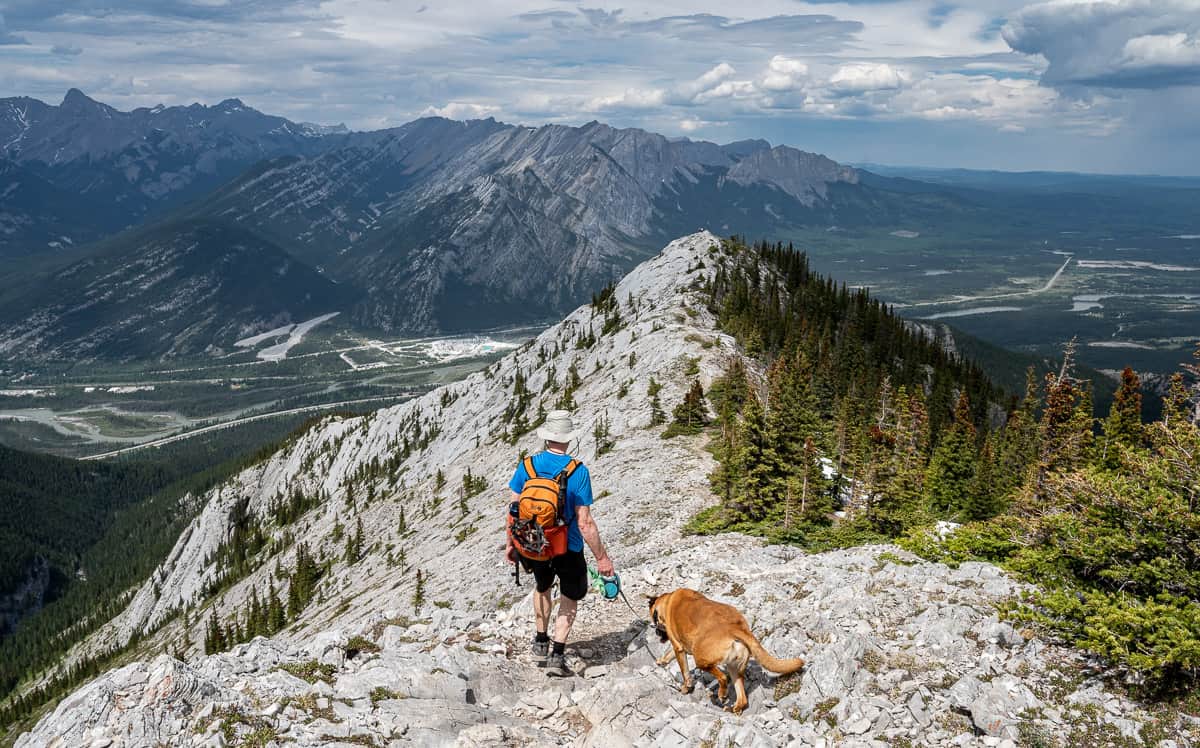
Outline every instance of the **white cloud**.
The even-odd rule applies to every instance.
[[[808,65],[802,61],[781,55],[772,57],[761,80],[760,85],[764,90],[777,92],[795,90],[802,87],[804,81],[808,75]]]
[[[698,98],[722,85],[729,78],[736,75],[736,69],[727,62],[721,62],[693,80],[678,85],[675,90],[675,99],[684,102],[695,102]]]
[[[909,81],[908,74],[886,63],[854,63],[839,67],[829,79],[829,87],[841,94],[859,94],[873,91],[892,90],[900,89]]]
[[[711,121],[694,118],[684,118],[678,122],[679,129],[685,132],[690,133],[703,129],[714,127],[726,126],[729,123],[721,121]]]
[[[1025,8],[1012,16],[1002,31],[1003,38],[1017,52],[1044,57],[1048,64],[1042,79],[1048,85],[1064,87],[1079,86],[1152,89],[1200,82],[1200,4],[1193,0],[1052,0]]]
[[[658,108],[665,102],[666,92],[661,89],[650,89],[628,88],[622,94],[594,97],[585,104],[586,111],[597,111],[609,109],[645,109]]]
[[[1135,37],[1126,42],[1123,49],[1124,60],[1134,66],[1162,66],[1167,67],[1200,65],[1200,40],[1183,32],[1171,34],[1154,34]]]
[[[499,112],[499,107],[467,102],[452,101],[441,107],[427,107],[419,113],[422,117],[440,117],[459,120],[485,118]]]

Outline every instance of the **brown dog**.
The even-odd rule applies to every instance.
[[[766,669],[779,674],[794,673],[805,666],[804,659],[777,659],[767,652],[753,634],[741,613],[731,606],[711,600],[691,589],[681,588],[672,592],[650,598],[651,617],[661,639],[670,643],[672,647],[656,664],[665,665],[674,655],[681,670],[683,681],[680,692],[689,693],[693,687],[686,664],[686,655],[691,653],[697,667],[706,671],[715,677],[719,685],[718,697],[722,703],[726,700],[730,681],[734,684],[737,696],[731,712],[739,715],[748,704],[744,684],[744,673],[751,655]]]

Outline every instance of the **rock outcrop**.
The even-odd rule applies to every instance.
[[[488,612],[449,608],[382,611],[355,625],[327,630],[294,642],[262,638],[186,664],[165,655],[109,672],[68,698],[18,743],[18,748],[52,746],[407,745],[758,746],[942,746],[1097,745],[1122,738],[1136,744],[1157,729],[1181,746],[1196,744],[1196,728],[1184,722],[1164,724],[1136,704],[1107,692],[1079,656],[1000,621],[994,605],[1020,592],[1020,585],[989,564],[964,564],[957,569],[925,563],[894,547],[878,546],[808,555],[733,534],[707,539],[676,539],[657,557],[623,571],[631,595],[684,585],[741,608],[769,651],[808,658],[806,670],[780,680],[752,664],[748,672],[750,706],[737,718],[715,704],[715,684],[706,674],[692,673],[700,685],[689,695],[680,694],[678,667],[653,664],[665,646],[623,605],[592,596],[584,602],[567,660],[577,675],[569,679],[548,679],[528,652],[531,599],[527,596],[511,608]]]

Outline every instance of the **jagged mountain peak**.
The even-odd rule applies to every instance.
[[[88,107],[95,107],[104,106],[81,91],[80,89],[72,87],[66,93],[60,106],[64,108],[73,109],[78,109]]]

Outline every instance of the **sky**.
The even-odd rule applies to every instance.
[[[485,117],[525,124],[600,122],[719,142],[760,138],[826,154],[842,162],[1022,170],[1041,169],[1117,173],[1200,174],[1200,0],[1053,0],[1049,2],[916,0],[633,2],[605,5],[602,0],[495,0],[441,3],[425,0],[0,0],[0,96],[29,95],[56,104],[71,86],[120,109],[239,98],[256,109],[302,121],[378,130],[430,114],[460,119]]]

